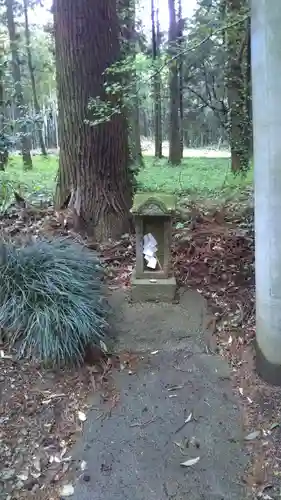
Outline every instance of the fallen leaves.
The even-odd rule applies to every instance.
[[[156,421],[157,419],[156,415],[155,417],[152,418],[143,422],[141,422],[131,423],[130,426],[131,428],[136,427],[144,428],[150,424]]]
[[[258,429],[258,431],[254,431],[246,436],[244,439],[247,441],[251,441],[257,438],[261,435],[261,433]]]
[[[0,478],[1,486],[7,497],[23,500],[26,495],[34,494],[39,499],[58,499],[57,490],[71,464],[71,458],[67,452],[87,418],[87,401],[89,394],[102,384],[112,365],[104,354],[105,362],[95,370],[100,361],[100,353],[88,352],[86,362],[91,364],[91,370],[85,368],[73,371],[52,372],[26,362],[16,360],[13,353],[6,352],[0,332],[0,393],[1,397],[0,416]],[[22,209],[15,205],[8,208],[5,214],[0,217],[0,231],[3,237],[11,237],[22,242],[42,236],[62,236],[73,239],[96,250],[96,245],[88,239],[82,238],[70,229],[71,220],[61,224],[61,215],[55,213],[53,207],[46,205],[42,206],[29,206]],[[101,348],[107,354],[108,347],[102,341]]]
[[[77,434],[81,429],[81,422],[85,422],[89,395],[93,390],[87,369],[66,370],[58,372],[43,369],[36,365],[17,360],[12,354],[6,355],[3,347],[4,356],[0,358],[1,367],[0,382],[1,403],[0,408],[0,478],[1,486],[7,497],[23,500],[26,494],[35,494],[37,499],[41,498],[40,494],[47,490],[50,485],[60,484],[70,467],[72,461],[69,451]]]
[[[200,458],[201,457],[195,457],[197,458],[190,459],[186,461],[181,463],[180,465],[184,467],[190,467],[194,465],[199,462]]]
[[[229,353],[230,360],[235,356],[238,336],[234,335],[234,330],[247,328],[249,324],[254,325],[254,297],[252,292],[253,286],[253,241],[245,236],[241,236],[237,228],[229,224],[219,224],[205,216],[197,229],[191,232],[192,239],[182,247],[181,243],[181,237],[176,238],[173,248],[174,266],[175,273],[180,284],[194,287],[207,299],[213,311],[215,321],[216,333],[220,336],[222,348]],[[189,231],[187,227],[179,232],[183,235]],[[245,336],[241,334],[242,342],[246,341]]]
[[[69,497],[73,495],[74,493],[74,488],[72,484],[67,484],[63,486],[60,492],[60,494],[64,497]]]
[[[251,351],[251,346],[255,333],[254,253],[253,212],[252,206],[248,211],[248,199],[242,202],[228,204],[220,214],[217,209],[215,216],[204,212],[204,201],[197,211],[201,213],[194,224],[180,221],[175,228],[173,236],[172,254],[174,271],[179,284],[195,289],[207,299],[212,315],[208,327],[216,341],[213,350],[227,358],[233,368],[232,379],[245,412],[245,424],[248,431],[246,442],[250,452],[261,459],[258,467],[253,467],[251,487],[256,490],[267,477],[268,463],[279,468],[278,455],[274,444],[275,436],[249,431],[258,423],[258,428],[270,428],[270,422],[264,411],[257,405],[257,392],[263,393],[265,387],[255,375]],[[134,240],[128,236],[111,248],[109,244],[103,251],[109,270],[108,277],[112,286],[129,287],[131,274],[134,263]],[[276,391],[275,406],[281,401],[280,392]],[[275,392],[267,389],[269,404]],[[187,460],[187,467],[193,465],[192,459]],[[271,418],[278,422],[279,413]],[[181,454],[186,453],[180,443]]]
[[[212,312],[210,323],[212,333],[216,338],[216,351],[228,358],[233,368],[233,378],[241,404],[245,408],[246,442],[253,456],[250,486],[257,492],[258,498],[269,499],[275,496],[263,490],[268,481],[268,470],[271,469],[274,481],[280,481],[281,476],[279,443],[280,439],[279,424],[281,417],[280,389],[271,389],[254,375],[250,346],[255,333],[253,212],[251,206],[246,217],[247,199],[241,216],[241,203],[230,203],[223,211],[216,210],[214,214],[205,213],[204,203],[198,207],[196,221],[180,222],[174,229],[172,253],[174,270],[179,284],[197,289],[207,300]],[[51,483],[62,480],[69,467],[70,459],[67,452],[72,443],[73,437],[87,418],[84,403],[88,391],[96,389],[96,375],[101,381],[107,372],[107,368],[102,372],[92,370],[88,385],[89,372],[84,380],[70,373],[48,379],[48,374],[28,365],[15,363],[9,353],[0,349],[0,389],[4,395],[4,405],[0,412],[0,459],[3,464],[0,475],[8,495],[13,490],[13,497],[23,499],[23,492],[27,486],[41,500],[42,477],[44,476],[45,488]],[[83,240],[61,224],[50,206],[42,210],[15,211],[0,220],[0,230],[7,236],[28,238],[47,233],[63,235],[74,238],[96,250],[95,242]],[[133,235],[125,235],[118,242],[111,241],[99,248],[105,265],[109,289],[128,288],[135,260]],[[129,369],[133,374],[138,362],[130,352],[120,356],[120,369]],[[118,394],[105,395],[106,400],[110,399],[111,407],[102,418],[106,418],[118,400]],[[61,491],[61,496],[73,495],[73,484],[67,483]],[[201,457],[187,459],[181,465],[188,468],[196,465]],[[188,443],[175,443],[185,456]],[[191,413],[184,420],[180,429],[192,419]],[[269,430],[265,432],[258,430],[248,432],[255,427]],[[151,422],[136,422],[137,426],[147,425]],[[107,345],[101,345],[102,351],[107,352]],[[45,494],[44,500],[56,496]],[[150,355],[157,355],[159,351],[152,351]],[[81,463],[81,471],[88,466]],[[181,389],[173,387],[169,391]]]
[[[82,460],[80,465],[81,471],[85,471],[87,468],[87,462],[83,460]]]
[[[193,420],[193,416],[192,412],[187,416],[189,417],[185,418],[183,423],[175,432],[175,434],[181,431],[185,426],[185,425]]]
[[[77,413],[78,418],[81,422],[85,422],[87,418],[85,413],[79,410]]]

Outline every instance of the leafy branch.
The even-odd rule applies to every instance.
[[[135,82],[124,87],[121,83],[122,77],[119,82],[113,84],[106,80],[104,85],[104,89],[109,98],[107,101],[98,96],[90,99],[88,107],[95,117],[94,120],[87,120],[86,123],[92,126],[96,126],[100,124],[111,120],[115,114],[120,114],[126,107],[130,105],[130,99],[133,88],[135,94],[139,94],[140,88],[135,89]],[[160,65],[148,78],[143,81],[147,84],[173,62],[204,45],[211,38],[244,22],[248,19],[249,13],[233,21],[218,28],[214,29],[200,41],[193,44],[193,45],[177,51],[177,53],[172,56],[167,57],[163,64]],[[104,75],[110,74],[121,75],[136,68],[134,58],[129,56],[123,61],[115,64],[106,69]],[[218,113],[228,113],[225,105],[220,109],[213,107],[209,102],[205,102],[206,106]],[[203,103],[204,98],[194,90],[189,87],[189,90],[195,94]],[[112,96],[115,96],[114,103],[112,101]]]

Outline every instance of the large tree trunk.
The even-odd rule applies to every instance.
[[[38,100],[36,86],[33,63],[32,60],[30,34],[28,14],[28,0],[23,0],[24,13],[25,23],[25,35],[27,58],[31,84],[33,99],[34,108],[36,113],[39,118],[41,112]],[[43,156],[47,156],[47,152],[43,136],[42,125],[41,127],[41,123],[38,128],[38,135],[41,152]]]
[[[159,8],[155,12],[155,7],[154,0],[151,0],[151,11],[152,33],[152,56],[154,64],[153,69],[153,87],[154,109],[154,117],[155,129],[154,133],[155,137],[155,158],[162,158],[162,119],[161,84],[161,72],[159,71],[160,57],[160,37],[159,14]]]
[[[171,59],[169,70],[170,107],[170,125],[169,156],[169,162],[173,165],[178,165],[181,161],[181,139],[180,130],[179,107],[179,81],[177,55],[178,50],[177,46],[178,30],[175,7],[175,0],[168,0],[170,21],[169,28],[169,52]]]
[[[90,126],[84,121],[93,119],[88,109],[89,99],[99,96],[104,100],[109,98],[104,89],[104,71],[120,57],[119,26],[115,0],[109,0],[105,2],[86,0],[55,0],[54,4],[59,120],[60,163],[56,200],[58,208],[68,204],[72,209],[75,216],[77,229],[85,230],[100,242],[119,237],[123,232],[129,230],[129,211],[132,199],[131,176],[128,168],[129,158],[128,135],[127,123],[123,114],[114,114],[110,120],[96,126]]]
[[[245,66],[244,55],[247,39],[247,27],[245,21],[237,25],[237,21],[243,12],[245,5],[245,0],[226,0],[226,10],[227,16],[230,26],[227,30],[226,36],[227,42],[228,61],[227,74],[227,90],[229,111],[229,133],[231,153],[231,166],[233,173],[244,172],[249,168],[249,122],[245,81]]]
[[[15,5],[14,0],[6,0],[6,5],[7,21],[9,36],[12,60],[12,75],[15,89],[16,119],[20,120],[21,124],[20,128],[23,164],[25,169],[32,169],[32,160],[30,152],[31,147],[30,140],[25,122],[26,117],[25,114],[25,106],[21,82],[21,74],[18,50],[17,36],[15,27],[14,12]]]

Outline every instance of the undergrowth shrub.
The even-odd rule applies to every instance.
[[[90,345],[104,346],[106,338],[108,306],[101,293],[102,268],[95,253],[77,244],[61,239],[50,241],[39,241],[19,247],[10,242],[1,242],[0,247],[0,326],[10,345],[17,345],[20,355],[38,360],[48,365],[79,364],[83,361],[86,348]]]

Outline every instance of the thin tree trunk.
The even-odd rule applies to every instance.
[[[0,105],[0,171],[4,171],[6,166],[8,162],[8,158],[9,154],[8,151],[7,136],[5,132],[5,113],[4,90],[4,67],[3,62],[4,48],[4,44],[5,43],[1,42],[0,49]]]
[[[125,76],[125,78],[128,83],[128,87],[131,87],[131,101],[128,106],[129,129],[130,147],[132,162],[139,167],[143,167],[144,165],[142,154],[140,133],[139,114],[139,99],[137,87],[137,76],[135,66],[132,73],[128,72]],[[136,47],[137,35],[135,27],[135,18],[136,14],[135,9],[135,0],[120,0],[118,4],[123,28],[122,32],[123,38],[123,53],[127,56],[132,56],[135,60],[136,54]]]
[[[179,165],[181,161],[181,140],[180,131],[179,108],[179,81],[177,55],[177,25],[175,7],[175,0],[168,0],[170,20],[169,29],[169,52],[171,59],[169,70],[170,107],[170,125],[169,156],[169,162],[173,165]]]
[[[155,158],[162,158],[162,114],[161,91],[161,74],[159,71],[160,43],[160,36],[159,13],[159,9],[155,9],[155,5],[154,0],[151,0],[151,11],[152,33],[152,56],[154,64],[153,69],[154,72],[153,77],[154,110],[155,138]],[[155,19],[155,12],[156,14],[156,22]]]
[[[246,35],[246,30],[245,23],[241,23],[229,27],[226,34],[227,42],[228,61],[227,74],[227,86],[228,104],[230,112],[229,115],[229,133],[231,153],[231,166],[233,173],[244,172],[248,169],[249,165],[249,140],[248,142],[249,126],[247,108],[247,101],[245,83],[244,65],[243,41]],[[226,0],[227,18],[231,21],[237,20],[245,6],[245,0]]]
[[[25,34],[26,44],[27,58],[31,84],[33,99],[34,108],[36,113],[39,118],[41,112],[37,96],[36,84],[35,80],[34,69],[32,59],[31,47],[30,34],[28,14],[28,0],[23,0],[24,11],[25,23]],[[39,141],[41,152],[43,156],[47,156],[47,152],[43,136],[42,126],[40,124],[38,128],[38,133]]]
[[[253,155],[253,134],[252,111],[252,84],[251,79],[252,81],[251,72],[251,19],[249,14],[247,25],[247,33],[246,62],[246,73],[245,77],[246,81],[245,85],[246,89],[246,108],[248,119],[248,144],[249,154],[251,158]]]
[[[130,210],[132,198],[132,188],[129,164],[128,130],[126,120],[123,114],[114,114],[110,120],[96,126],[90,126],[84,121],[93,119],[88,107],[90,98],[108,99],[104,86],[105,79],[104,72],[107,67],[117,62],[120,56],[119,33],[119,25],[115,0],[94,3],[90,0],[71,1],[67,0],[54,0],[54,7],[59,119],[60,162],[56,201],[58,207],[67,206],[72,209],[77,229],[84,230],[99,242],[106,241],[110,238],[117,238],[130,228]],[[114,95],[111,100],[114,104]]]
[[[144,167],[144,162],[142,152],[141,143],[140,124],[139,101],[137,90],[136,80],[137,76],[135,74],[132,79],[134,79],[132,88],[133,98],[133,105],[130,114],[130,124],[132,131],[132,158],[135,164],[140,167]]]
[[[183,127],[184,115],[183,94],[183,86],[184,82],[183,67],[183,60],[184,60],[182,52],[183,36],[183,24],[184,22],[182,18],[182,0],[178,0],[178,37],[179,59],[179,103],[180,125],[180,142],[181,160],[183,157],[183,151],[184,147],[183,142]]]
[[[30,150],[30,139],[27,132],[27,128],[25,122],[26,117],[25,114],[25,106],[21,82],[21,74],[18,50],[17,37],[14,18],[14,6],[15,8],[14,0],[6,0],[6,5],[7,21],[9,36],[12,59],[12,75],[15,89],[16,119],[21,121],[20,131],[21,135],[22,156],[24,169],[32,169],[32,160]]]

